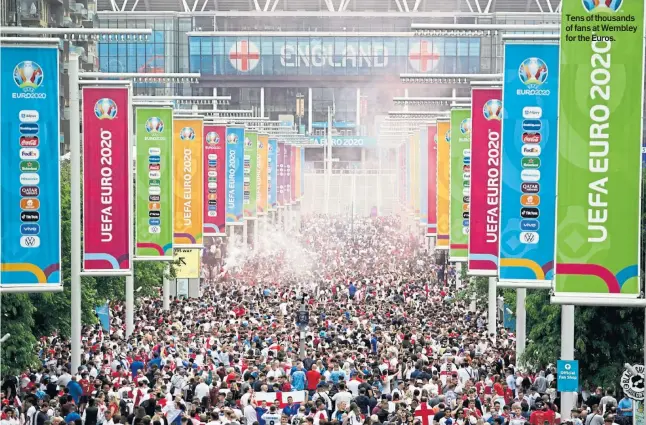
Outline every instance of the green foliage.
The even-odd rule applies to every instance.
[[[458,293],[457,298],[460,300],[471,300],[475,293],[476,300],[476,304],[482,306],[487,305],[488,299],[488,289],[489,281],[488,277],[479,276],[475,277],[468,277],[465,265],[462,266],[461,273],[461,278],[464,286],[462,290]]]
[[[56,293],[22,294],[10,294],[2,296],[2,332],[12,334],[11,338],[2,345],[2,376],[6,373],[16,373],[38,363],[35,346],[37,342],[36,337],[49,336],[55,333],[69,337],[71,330],[70,308],[71,304],[71,259],[70,166],[69,161],[61,161],[62,259],[61,263],[64,291]],[[125,277],[94,277],[84,276],[81,281],[82,289],[82,320],[84,324],[97,323],[95,307],[102,305],[108,300],[120,301],[125,299]],[[135,275],[134,280],[136,297],[156,296],[161,285],[166,263],[159,262],[134,262]],[[170,278],[174,277],[175,271],[172,263],[167,274]]]

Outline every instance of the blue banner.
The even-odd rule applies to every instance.
[[[240,127],[226,127],[226,150],[227,154],[226,161],[226,185],[226,224],[243,224],[243,183],[244,171],[243,167],[244,149],[244,128]]]
[[[300,166],[300,192],[299,196],[303,196],[305,192],[305,151],[303,147],[301,147],[300,152],[301,157]]]
[[[104,331],[109,332],[110,330],[110,321],[109,308],[109,304],[107,301],[104,305],[94,308],[98,319],[101,324]]]
[[[392,36],[367,36],[351,37],[346,36],[330,37],[311,36],[301,37],[270,36],[264,37],[234,37],[214,36],[189,38],[190,71],[210,75],[378,75],[406,73],[480,73],[480,38],[464,38]]]
[[[1,264],[0,281],[3,286],[45,284],[59,285],[61,281],[60,275],[61,235],[59,144],[59,66],[58,49],[54,47],[28,47],[4,46],[0,48],[2,84],[0,102],[4,106],[1,111],[0,154],[0,258]]]
[[[419,142],[419,150],[418,154],[420,159],[419,162],[420,166],[419,189],[420,217],[420,224],[427,225],[428,223],[428,128],[424,128],[420,131]]]
[[[503,99],[502,147],[501,222],[499,277],[500,281],[549,281],[553,276],[556,180],[558,92],[559,68],[559,47],[555,44],[507,44],[505,48]]]
[[[269,207],[273,209],[277,208],[277,187],[278,183],[277,178],[278,172],[277,167],[277,163],[278,143],[277,139],[271,138],[269,140],[268,165],[268,170],[269,174],[268,179],[268,188],[269,192],[268,199]]]
[[[557,391],[562,392],[577,392],[579,389],[579,365],[577,360],[557,360]]]

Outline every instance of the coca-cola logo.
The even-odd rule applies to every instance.
[[[523,143],[530,143],[534,144],[536,143],[540,143],[541,139],[541,137],[540,133],[536,133],[526,132],[527,133],[523,133],[522,138]]]

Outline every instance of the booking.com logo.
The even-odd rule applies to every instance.
[[[582,0],[583,6],[588,13],[612,13],[617,12],[620,8],[624,0]]]

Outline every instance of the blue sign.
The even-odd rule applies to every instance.
[[[557,360],[557,391],[562,392],[576,392],[579,388],[579,365],[577,360]]]
[[[277,207],[277,188],[278,182],[277,177],[278,173],[277,166],[277,156],[278,150],[277,139],[269,138],[268,163],[268,174],[269,172],[268,181],[268,200],[269,206],[273,209]]]
[[[109,304],[107,301],[104,305],[95,308],[96,315],[100,322],[104,331],[109,332],[110,330]]]
[[[234,37],[214,36],[189,38],[190,71],[210,75],[356,75],[374,74],[378,75],[408,73],[480,73],[480,38],[409,37],[405,36],[323,37],[318,36],[296,37],[273,36],[263,37]]]
[[[243,223],[243,185],[244,169],[243,165],[244,151],[244,128],[240,127],[226,127],[226,150],[227,154],[226,161],[226,224]]]
[[[550,281],[553,275],[556,180],[558,91],[559,69],[559,45],[507,44],[505,50],[503,97],[502,151],[501,218],[499,277],[501,281]]]
[[[45,284],[60,285],[61,237],[61,228],[59,164],[59,66],[58,49],[54,47],[26,47],[4,46],[0,48],[2,84],[0,103],[5,106],[1,111],[0,154],[0,259],[1,263],[0,282],[5,286]]]
[[[332,136],[332,142],[333,146],[338,147],[364,147],[373,148],[377,146],[377,140],[375,137],[361,136]],[[319,145],[327,145],[328,141],[327,136],[312,136],[308,139],[310,143],[315,143]]]
[[[419,145],[420,149],[418,153],[419,157],[420,173],[419,181],[420,219],[420,224],[427,225],[428,223],[428,130],[426,126],[420,131],[419,138]]]
[[[509,304],[504,304],[503,317],[503,324],[504,328],[513,331],[511,332],[516,332],[516,320],[515,316],[511,310]]]
[[[161,73],[168,72],[165,67],[165,56],[164,31],[153,31],[152,37],[145,40],[123,40],[118,37],[113,40],[99,41],[98,46],[99,67],[101,72],[122,72]],[[157,83],[134,83],[137,85],[146,85],[150,87],[156,87],[162,85]]]

